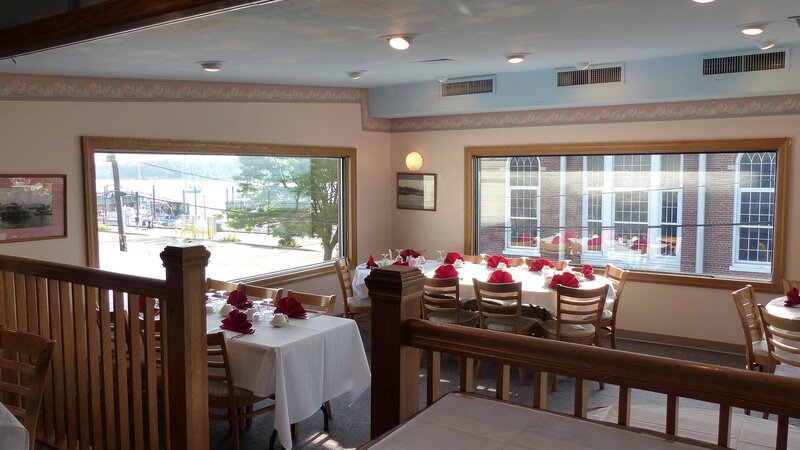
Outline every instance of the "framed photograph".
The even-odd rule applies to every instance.
[[[0,174],[0,243],[45,239],[66,238],[66,175],[6,175]]]
[[[397,208],[402,209],[427,210],[432,211],[436,211],[436,174],[412,173],[397,173]]]

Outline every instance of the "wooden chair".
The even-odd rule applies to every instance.
[[[745,339],[746,365],[746,370],[769,371],[770,365],[770,361],[768,345],[765,337],[759,310],[755,298],[755,291],[752,285],[747,285],[731,293],[738,313]]]
[[[542,323],[543,336],[548,339],[591,345],[600,346],[600,322],[609,287],[606,285],[593,289],[570,288],[563,285],[557,285],[557,311],[554,319]],[[552,373],[551,390],[555,391],[557,375]],[[605,386],[601,383],[601,390]]]
[[[342,292],[344,313],[345,317],[353,318],[357,314],[370,314],[372,309],[371,299],[368,297],[354,297],[352,287],[352,280],[347,259],[343,258],[334,261],[334,265]]]
[[[483,261],[483,257],[479,255],[462,255],[464,259],[465,262],[469,262],[475,264],[479,264]]]
[[[7,408],[21,423],[28,430],[29,440],[29,450],[34,450],[37,432],[37,422],[39,415],[45,378],[51,363],[54,346],[54,341],[35,334],[0,328],[0,365],[3,369],[3,381],[0,385],[0,397]]]
[[[800,321],[777,316],[770,314],[763,305],[758,305],[759,315],[762,321],[767,343],[769,355],[769,366],[774,374],[789,377],[800,378]]]
[[[287,290],[286,297],[294,297],[299,302],[306,307],[311,307],[306,309],[319,312],[323,314],[331,316],[334,315],[334,311],[336,298],[336,295],[328,295],[314,294],[295,291]]]
[[[629,271],[621,269],[609,263],[605,269],[604,276],[611,281],[611,286],[615,294],[615,299],[611,310],[603,308],[600,324],[601,329],[610,332],[611,348],[616,349],[616,324],[618,308],[620,304],[624,288]]]
[[[783,283],[784,293],[789,292],[792,288],[796,288],[800,289],[800,280],[793,280],[783,279]]]
[[[255,396],[251,391],[235,386],[232,377],[225,339],[223,332],[218,332],[207,335],[209,405],[209,419],[229,421],[233,437],[233,449],[238,450],[240,446],[239,432],[241,423],[253,417],[274,410],[274,404],[267,405],[253,411],[253,406],[257,403],[268,399],[267,398]],[[223,414],[212,412],[211,408],[226,410],[228,414]]]
[[[534,330],[541,322],[540,320],[522,315],[522,282],[506,283],[489,283],[473,278],[473,284],[478,311],[480,328],[496,331],[531,336]],[[519,367],[520,384],[524,383],[524,369]],[[481,362],[478,361],[478,374],[480,375]]]
[[[508,267],[516,267],[524,265],[525,263],[526,258],[524,257],[510,257],[506,259],[508,259],[509,263],[508,262]]]
[[[553,263],[555,270],[563,271],[569,268],[568,263],[566,260],[562,260],[558,261],[554,261]]]
[[[207,292],[224,291],[229,292],[237,290],[239,284],[230,282],[208,278],[207,281],[206,290]]]
[[[260,298],[269,298],[276,300],[282,298],[283,294],[283,288],[272,288],[240,283],[237,288],[240,291],[244,293],[249,297]]]
[[[428,278],[423,286],[422,305],[423,319],[438,323],[456,324],[470,326],[477,326],[479,322],[479,317],[477,312],[462,309],[459,294],[459,282],[458,278],[445,278],[441,279],[433,278]]]

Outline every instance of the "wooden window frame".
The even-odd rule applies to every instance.
[[[159,139],[83,136],[80,141],[82,146],[86,234],[87,266],[99,268],[99,251],[98,238],[94,154],[100,152],[127,153],[147,153],[215,155],[222,155],[324,157],[342,158],[346,182],[346,195],[343,199],[343,214],[342,219],[345,230],[344,244],[341,257],[351,257],[357,255],[356,202],[357,197],[356,182],[357,178],[356,149],[347,147],[334,147],[204,141]],[[334,272],[332,261],[325,261],[320,263],[294,268],[279,272],[271,272],[247,278],[251,282],[280,282],[297,281]]]
[[[785,276],[787,199],[788,191],[789,156],[791,149],[791,138],[777,138],[679,141],[650,141],[610,143],[525,145],[507,146],[471,146],[465,148],[464,171],[465,187],[464,192],[465,208],[464,249],[468,254],[476,251],[475,205],[477,192],[474,175],[474,165],[477,158],[482,157],[518,156],[522,155],[539,156],[568,156],[630,154],[661,154],[676,153],[686,154],[776,151],[776,188],[774,226],[774,245],[772,278],[768,281],[760,281],[685,274],[657,273],[632,270],[628,278],[629,281],[731,290],[739,288],[745,284],[752,284],[758,291],[774,293],[782,292],[782,280]]]

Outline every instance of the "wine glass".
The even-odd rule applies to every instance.
[[[401,262],[403,261],[403,257],[401,256],[402,250],[403,249],[398,248],[396,249],[397,255],[396,260]]]
[[[381,266],[386,266],[390,264],[388,256],[390,255],[388,253],[384,253],[382,254],[383,258],[381,261]]]
[[[443,250],[437,250],[438,256],[437,262],[441,265],[444,261]]]
[[[482,260],[481,259],[481,264],[484,264],[486,261],[486,259],[488,255],[489,254],[483,253],[478,254],[481,256]]]

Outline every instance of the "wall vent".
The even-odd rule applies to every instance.
[[[740,54],[707,58],[703,58],[703,75],[715,75],[737,73],[782,69],[786,69],[786,50],[778,50],[776,51]]]
[[[608,83],[617,83],[622,82],[622,77],[623,69],[622,65],[615,65],[611,66],[578,70],[557,71],[557,87],[585,85]]]
[[[441,83],[441,96],[444,97],[493,93],[495,92],[495,76],[482,76],[476,77],[449,79],[448,81]]]

